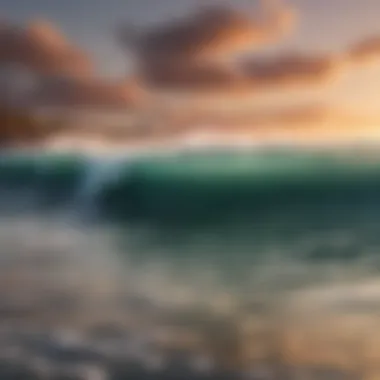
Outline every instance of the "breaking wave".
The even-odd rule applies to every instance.
[[[51,358],[51,348],[36,352],[36,344],[47,340],[62,350],[62,340],[65,336],[65,347],[96,355],[86,360],[112,374],[123,363],[128,363],[127,374],[138,365],[140,373],[167,377],[178,361],[195,376],[221,378],[249,375],[267,379],[314,372],[339,376],[353,374],[358,378],[375,369],[380,341],[376,327],[380,299],[379,284],[380,160],[349,154],[292,151],[240,152],[216,151],[211,153],[172,153],[131,157],[91,157],[82,155],[30,154],[2,155],[0,162],[0,228],[1,290],[0,319],[5,331],[0,337],[0,351],[3,355],[10,340],[18,350],[12,362],[38,356],[52,371],[61,359]],[[76,338],[67,341],[68,328]]]

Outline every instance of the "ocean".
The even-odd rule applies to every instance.
[[[365,379],[380,373],[380,336],[376,333],[380,307],[380,159],[375,150],[344,149],[235,149],[219,148],[182,151],[164,151],[133,155],[68,154],[47,152],[13,152],[0,155],[0,239],[1,264],[0,286],[0,359],[40,369],[40,360],[44,360],[44,371],[60,371],[62,359],[41,348],[41,338],[78,353],[63,366],[77,369],[78,360],[110,379],[136,378],[281,379]],[[77,358],[88,350],[98,355],[82,361]],[[9,355],[9,344],[15,349]]]

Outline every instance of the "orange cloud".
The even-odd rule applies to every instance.
[[[187,17],[158,26],[146,31],[136,31],[132,33],[125,30],[122,36],[124,43],[135,50],[141,61],[146,63],[153,59],[161,61],[191,59],[215,58],[221,55],[231,55],[244,50],[251,49],[282,37],[294,24],[294,13],[289,9],[278,8],[268,11],[261,10],[260,14],[251,17],[249,14],[223,6],[206,7]]]
[[[36,22],[25,28],[7,24],[0,25],[0,67],[25,68],[34,78],[35,82],[33,87],[22,93],[17,94],[17,100],[12,93],[12,99],[19,103],[42,106],[120,108],[136,105],[143,98],[141,90],[138,86],[126,81],[115,83],[100,79],[95,76],[92,63],[88,56],[82,51],[68,42],[66,38],[51,25],[45,22]],[[9,89],[13,92],[14,88],[12,80],[17,80],[17,71],[7,76],[8,86],[0,85],[3,104],[9,100]]]
[[[39,86],[34,90],[30,96],[35,105],[40,105],[58,107],[66,107],[105,108],[123,108],[138,105],[145,97],[141,88],[137,85],[128,81],[115,83],[92,78],[51,78],[41,82]]]
[[[253,16],[231,8],[220,6],[206,7],[188,17],[167,23],[143,32],[136,32],[125,34],[126,39],[137,55],[140,74],[147,84],[156,88],[190,91],[255,91],[277,86],[309,85],[322,83],[331,79],[343,69],[349,60],[345,58],[327,55],[315,56],[296,54],[287,54],[266,60],[246,59],[242,62],[232,62],[238,53],[252,51],[281,37],[295,25],[295,11],[274,1],[263,0],[261,8]],[[231,58],[229,65],[221,64],[218,58],[225,55]]]
[[[142,68],[140,72],[144,79],[151,86],[158,88],[166,88],[174,90],[186,89],[187,91],[196,90],[201,90],[205,91],[209,89],[216,90],[222,90],[228,87],[235,87],[239,84],[243,84],[240,73],[232,67],[213,63],[201,63],[169,61],[164,63],[155,63],[154,65]]]
[[[352,62],[363,62],[374,59],[380,59],[380,36],[374,36],[360,41],[352,46],[348,51],[349,56]]]
[[[200,63],[191,61],[185,62],[172,61],[161,64],[157,62],[153,65],[143,68],[142,75],[147,82],[154,87],[190,91],[246,91],[250,92],[266,90],[273,87],[294,86],[309,86],[324,83],[332,79],[346,67],[347,62],[342,58],[331,56],[311,56],[295,54],[288,54],[265,60],[247,59],[239,64],[231,65],[223,65],[219,63]]]
[[[92,65],[88,57],[80,50],[72,45],[51,25],[45,22],[36,22],[24,28],[4,23],[0,25],[0,64],[5,65],[17,65],[25,67],[33,71],[44,74],[87,75],[92,72]]]
[[[295,11],[274,0],[262,0],[262,5],[258,11],[252,15],[231,8],[220,6],[206,7],[182,19],[165,23],[146,31],[136,31],[124,34],[125,45],[131,47],[136,55],[141,78],[149,85],[157,89],[210,92],[226,91],[251,92],[286,86],[311,86],[328,83],[355,63],[360,63],[374,57],[380,57],[380,37],[375,37],[364,40],[336,54],[327,54],[317,55],[288,53],[264,60],[255,57],[237,61],[238,53],[247,53],[280,38],[295,25]],[[220,56],[227,56],[230,67],[220,63]]]
[[[254,60],[246,61],[243,65],[243,71],[247,81],[251,84],[253,88],[260,87],[264,87],[288,85],[311,85],[325,82],[333,78],[342,71],[347,62],[342,58],[327,55],[323,56],[311,56],[295,54],[287,54],[271,60],[261,60],[263,61]]]

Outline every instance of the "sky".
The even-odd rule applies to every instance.
[[[34,20],[46,20],[52,23],[67,39],[89,55],[95,66],[98,77],[107,80],[119,82],[124,81],[131,73],[133,60],[131,55],[117,37],[117,31],[124,25],[134,25],[146,28],[158,23],[169,23],[176,17],[185,16],[205,4],[226,4],[246,15],[253,14],[259,0],[57,0],[0,0],[0,8],[3,19],[16,25],[24,25]],[[380,36],[380,0],[291,0],[277,1],[271,2],[294,9],[297,17],[291,32],[252,50],[252,56],[263,54],[301,53],[312,56],[322,56],[344,52],[347,47],[373,36]],[[252,102],[259,104],[282,104],[304,102],[326,102],[330,105],[336,105],[376,113],[380,106],[380,62],[371,66],[365,65],[356,65],[340,77],[325,80],[322,87],[306,86],[299,89],[276,87],[265,87],[265,91],[253,91]],[[231,102],[240,101],[245,104],[246,99],[234,98]],[[150,67],[147,71],[155,71]]]
[[[118,25],[132,22],[144,25],[151,23],[165,21],[174,16],[181,15],[211,0],[56,0],[0,0],[0,7],[3,17],[21,23],[43,18],[51,21],[55,24],[69,37],[93,55],[103,74],[113,76],[123,75],[125,68],[125,56],[118,45],[114,35]],[[350,42],[362,37],[373,34],[380,34],[379,16],[380,12],[380,1],[374,0],[288,0],[287,3],[293,5],[298,10],[300,15],[296,32],[283,42],[284,47],[297,48],[304,50],[315,50],[338,49]],[[214,0],[214,3],[225,3],[249,11],[256,0]]]

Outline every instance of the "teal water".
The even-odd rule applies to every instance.
[[[102,258],[92,272],[85,288],[108,282],[115,275],[104,276],[105,263],[117,267],[117,286],[128,287],[128,293],[147,299],[159,308],[158,320],[162,322],[162,312],[171,324],[189,327],[199,323],[199,311],[221,315],[237,328],[242,326],[242,318],[258,318],[256,313],[271,323],[292,329],[295,323],[321,323],[331,339],[342,339],[345,318],[360,315],[366,318],[363,326],[369,329],[376,323],[380,302],[380,159],[356,152],[279,151],[230,151],[166,153],[129,157],[41,154],[15,154],[0,156],[0,243],[15,230],[9,245],[19,247],[19,237],[28,233],[27,243],[33,240],[58,251],[55,236],[65,232],[70,244],[70,252],[84,252],[85,262],[92,262],[95,255]],[[87,246],[87,240],[97,242],[93,248]],[[315,339],[311,334],[307,344],[312,346]],[[294,360],[301,360],[301,353],[294,353]],[[310,334],[318,330],[308,325]],[[76,230],[86,232],[78,238]]]
[[[0,188],[4,193],[4,210],[26,212],[75,214],[77,219],[87,222],[116,226],[129,239],[122,239],[121,245],[128,244],[126,250],[135,252],[136,260],[195,261],[225,269],[226,277],[237,279],[250,277],[252,266],[276,255],[287,259],[317,263],[361,261],[368,257],[376,261],[375,253],[380,247],[380,161],[346,153],[297,151],[245,152],[209,152],[151,155],[136,157],[97,157],[43,154],[39,155],[15,155],[2,158],[0,162]]]
[[[327,219],[346,210],[350,213],[354,222],[365,206],[377,207],[380,184],[380,163],[364,161],[348,157],[343,158],[332,154],[283,153],[263,154],[216,153],[212,154],[200,153],[196,155],[179,155],[123,159],[102,158],[94,159],[78,156],[22,156],[2,157],[0,161],[0,189],[31,192],[40,197],[41,204],[59,207],[77,197],[91,198],[92,203],[104,217],[172,225],[185,225],[198,224],[211,225],[224,222],[234,224],[244,220],[263,222],[271,215],[277,217],[284,212],[294,216],[304,214],[312,221],[319,211],[330,214]]]
[[[6,194],[19,200],[36,210],[63,210],[75,209],[79,215],[84,217],[88,214],[99,221],[153,228],[165,232],[175,231],[175,235],[184,235],[202,231],[209,234],[223,232],[218,239],[228,234],[259,241],[268,233],[268,239],[301,238],[304,234],[345,229],[369,236],[378,229],[380,204],[380,161],[359,158],[354,155],[339,155],[331,153],[286,152],[250,153],[228,152],[166,155],[126,158],[44,155],[2,157],[0,161],[0,189],[4,194],[4,206],[11,211],[18,202],[7,202]]]

